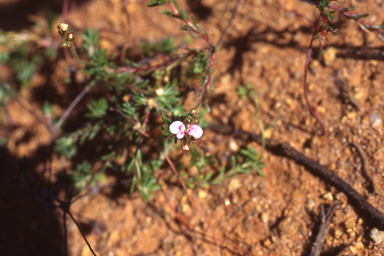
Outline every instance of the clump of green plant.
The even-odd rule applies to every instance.
[[[172,16],[182,20],[185,24],[185,28],[195,36],[205,41],[212,48],[187,50],[185,54],[174,54],[176,47],[173,40],[167,40],[151,45],[147,43],[141,45],[141,49],[146,52],[152,59],[154,52],[167,53],[169,57],[162,64],[142,66],[126,58],[126,66],[122,67],[116,66],[104,49],[100,49],[97,43],[98,36],[95,31],[86,31],[82,34],[84,45],[79,50],[88,56],[86,61],[80,60],[73,44],[74,35],[65,23],[58,25],[58,32],[64,40],[60,47],[70,49],[79,63],[84,66],[83,72],[88,73],[90,77],[89,86],[99,90],[107,90],[110,96],[92,100],[87,106],[88,112],[84,117],[91,121],[87,125],[62,136],[56,140],[55,150],[61,156],[71,159],[79,153],[78,148],[90,141],[103,137],[106,152],[100,157],[106,165],[95,173],[101,174],[107,167],[123,172],[132,178],[130,191],[138,190],[146,201],[159,187],[155,173],[167,165],[167,157],[148,158],[148,155],[153,154],[153,146],[165,154],[175,149],[177,140],[181,140],[181,149],[191,153],[193,165],[199,166],[199,177],[183,177],[182,181],[191,186],[197,185],[202,186],[221,183],[227,175],[219,174],[217,178],[212,171],[205,175],[204,168],[216,162],[215,155],[207,156],[203,149],[194,143],[203,136],[203,129],[200,125],[201,119],[199,108],[194,108],[189,112],[185,113],[185,107],[182,103],[185,96],[184,92],[188,84],[199,74],[204,77],[203,84],[200,88],[201,95],[205,93],[207,82],[211,75],[214,55],[218,49],[211,43],[193,18],[191,22],[177,6],[176,2],[167,3],[171,10]],[[90,180],[90,172],[77,171],[75,177],[83,185],[83,180]],[[163,125],[154,126],[153,120],[161,118]],[[176,73],[173,69],[187,67]],[[185,61],[190,65],[180,65]],[[232,172],[236,173],[245,172],[243,170]],[[156,132],[160,127],[162,134]],[[86,186],[76,186],[81,189]],[[82,166],[89,164],[85,161]],[[197,106],[201,104],[198,100]]]

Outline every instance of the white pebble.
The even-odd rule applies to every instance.
[[[378,113],[372,113],[369,118],[371,126],[376,129],[380,127],[382,124],[382,120]]]

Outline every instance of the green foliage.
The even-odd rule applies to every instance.
[[[93,118],[100,118],[104,116],[108,108],[108,103],[106,99],[107,98],[102,98],[97,101],[93,100],[92,101],[90,105],[87,105],[87,107],[90,112],[85,115],[86,117]]]
[[[227,172],[225,166],[222,166],[219,174],[208,182],[213,185],[217,184],[221,184],[225,179],[237,177],[240,173],[250,174],[255,171],[264,178],[265,174],[260,170],[266,166],[262,161],[263,156],[257,152],[253,147],[247,146],[247,148],[240,150],[239,154],[231,156],[231,167]]]
[[[191,62],[190,69],[192,74],[201,74],[206,72],[209,65],[210,54],[209,56],[206,51],[195,50],[196,52],[196,54],[194,58],[193,57],[194,62]]]
[[[320,11],[321,12],[326,12],[326,8],[328,8],[330,3],[333,0],[320,0],[318,4],[317,3],[317,7]],[[331,19],[333,19],[333,15],[332,18],[330,16],[330,20]]]
[[[157,183],[157,179],[153,176],[153,172],[155,169],[160,167],[161,163],[155,160],[152,165],[147,164],[142,162],[142,154],[140,149],[138,149],[135,158],[132,158],[127,168],[128,172],[134,173],[130,191],[133,192],[135,187],[137,187],[146,203],[149,199],[149,197],[153,196],[155,191],[159,190],[161,186]]]
[[[174,40],[172,37],[168,37],[164,39],[154,43],[143,42],[139,43],[139,46],[142,53],[150,57],[152,57],[159,54],[169,54],[173,53],[176,49],[175,45],[174,44]]]
[[[198,170],[200,175],[201,175],[204,168],[204,167],[212,165],[215,163],[216,163],[216,159],[214,155],[208,154],[204,154],[203,156],[196,151],[192,150],[190,156],[191,154],[191,165],[190,167],[196,166],[196,167]]]
[[[9,88],[9,84],[1,84],[0,89],[0,105],[3,105],[5,100],[8,95],[7,89]]]
[[[256,90],[253,87],[251,83],[246,83],[245,87],[239,86],[236,89],[236,90],[240,99],[244,100],[248,98],[249,99],[254,103],[256,109],[255,110],[254,118],[261,131],[262,141],[262,145],[261,158],[265,149],[265,135],[264,137],[265,130],[271,127],[272,126],[268,125],[264,129],[264,126],[258,117],[259,107],[259,103]]]
[[[28,44],[23,44],[10,52],[9,53],[7,62],[16,73],[16,77],[21,83],[26,85],[30,84],[38,66],[42,63],[42,56],[36,55],[29,59],[28,48]]]
[[[8,61],[9,59],[9,53],[3,52],[1,50],[0,55],[0,64],[2,64]]]
[[[256,171],[259,175],[264,176],[266,175],[260,170],[266,165],[262,162],[263,155],[262,157],[262,154],[258,155],[258,153],[255,148],[249,146],[248,145],[246,149],[242,149],[238,152],[241,154],[239,155],[243,157],[242,163],[236,165],[240,173],[241,172],[245,173],[249,173],[252,171]],[[232,158],[233,166],[235,163],[234,158]],[[239,156],[237,160],[239,160]]]
[[[236,91],[240,99],[243,100],[247,99],[249,97],[254,97],[256,96],[256,92],[253,88],[251,83],[248,83],[244,86],[246,87],[241,86],[237,86],[236,89]]]
[[[83,44],[82,46],[85,51],[86,52],[88,57],[92,57],[93,56],[98,45],[99,34],[98,31],[91,29],[86,29],[82,34]]]
[[[149,69],[141,64],[126,59],[127,67],[118,67],[111,61],[112,55],[107,55],[105,50],[98,47],[98,35],[95,31],[89,30],[83,33],[83,49],[87,52],[89,61],[84,62],[83,72],[90,74],[90,84],[107,90],[111,98],[102,97],[94,98],[87,106],[88,112],[83,116],[90,118],[92,123],[69,134],[64,135],[56,141],[55,149],[58,154],[70,159],[79,154],[78,147],[89,140],[93,140],[98,133],[109,145],[107,150],[111,151],[100,158],[108,163],[109,168],[119,169],[132,177],[131,191],[139,190],[145,200],[149,200],[150,196],[160,187],[154,175],[154,171],[164,165],[165,158],[152,159],[150,164],[142,160],[142,142],[143,138],[140,132],[148,132],[148,125],[152,122],[150,116],[162,116],[164,123],[162,130],[165,137],[161,144],[166,152],[172,148],[173,137],[169,136],[170,115],[176,115],[186,120],[191,120],[198,117],[187,114],[183,115],[184,109],[182,102],[183,98],[180,90],[193,79],[187,65],[179,66],[181,62],[186,61],[189,65],[198,66],[202,68],[208,66],[202,62],[210,60],[204,52],[196,51],[191,55],[180,55],[178,60],[159,68]],[[152,44],[148,43],[140,43],[141,50],[146,56],[172,55],[176,49],[173,38],[168,38]],[[130,153],[122,166],[115,165],[114,160],[122,156],[127,145],[138,145],[135,154]],[[199,58],[191,59],[185,58],[197,54]],[[182,68],[181,72],[173,72],[173,68]],[[201,170],[203,162],[196,163]],[[201,151],[198,147],[194,146],[196,150]],[[166,76],[168,82],[163,81]],[[153,129],[158,129],[159,125]]]
[[[53,113],[53,110],[54,106],[48,102],[46,101],[45,100],[43,107],[42,105],[42,110],[41,110],[44,116],[48,117],[52,117]]]
[[[155,0],[157,1],[152,1],[146,5],[149,7],[153,7],[161,5],[167,2],[170,2],[166,0]]]
[[[202,155],[195,151],[191,151],[191,164],[190,168],[194,166],[198,169],[199,174],[195,176],[190,177],[186,177],[186,174],[182,174],[180,175],[183,180],[187,186],[192,188],[196,186],[202,187],[206,187],[210,185],[214,185],[221,184],[225,179],[238,177],[237,176],[242,173],[249,174],[256,172],[263,177],[266,175],[261,170],[266,166],[262,160],[263,156],[257,152],[253,147],[247,146],[246,149],[241,149],[238,154],[231,156],[231,166],[227,171],[225,166],[221,166],[219,174],[215,175],[213,171],[208,171],[205,175],[203,170],[209,166],[213,166],[217,161],[215,156],[210,154],[206,155]]]
[[[158,106],[158,110],[162,112],[181,112],[182,106],[178,103],[180,102],[179,93],[176,89],[176,80],[171,84],[169,83],[164,86],[164,93],[160,95],[156,95],[155,99]]]
[[[92,171],[92,167],[90,163],[86,161],[85,161],[80,164],[77,165],[75,170],[72,170],[70,176],[70,180],[73,185],[75,189],[75,194],[77,195],[78,194],[88,186],[94,186],[97,182],[101,182],[105,179],[104,170],[98,171],[100,172],[94,173]]]
[[[70,159],[76,155],[78,151],[78,145],[82,145],[87,139],[92,140],[97,134],[102,126],[102,121],[100,121],[81,129],[62,137],[57,139],[56,141],[55,150],[59,156],[64,156],[69,159]]]

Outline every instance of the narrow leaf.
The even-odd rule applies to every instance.
[[[153,1],[149,3],[148,2],[147,7],[153,7],[161,5],[163,3],[160,1]]]

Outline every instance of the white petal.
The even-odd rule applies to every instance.
[[[169,131],[173,134],[177,134],[179,132],[183,129],[185,130],[185,125],[180,121],[174,121],[169,127]]]

